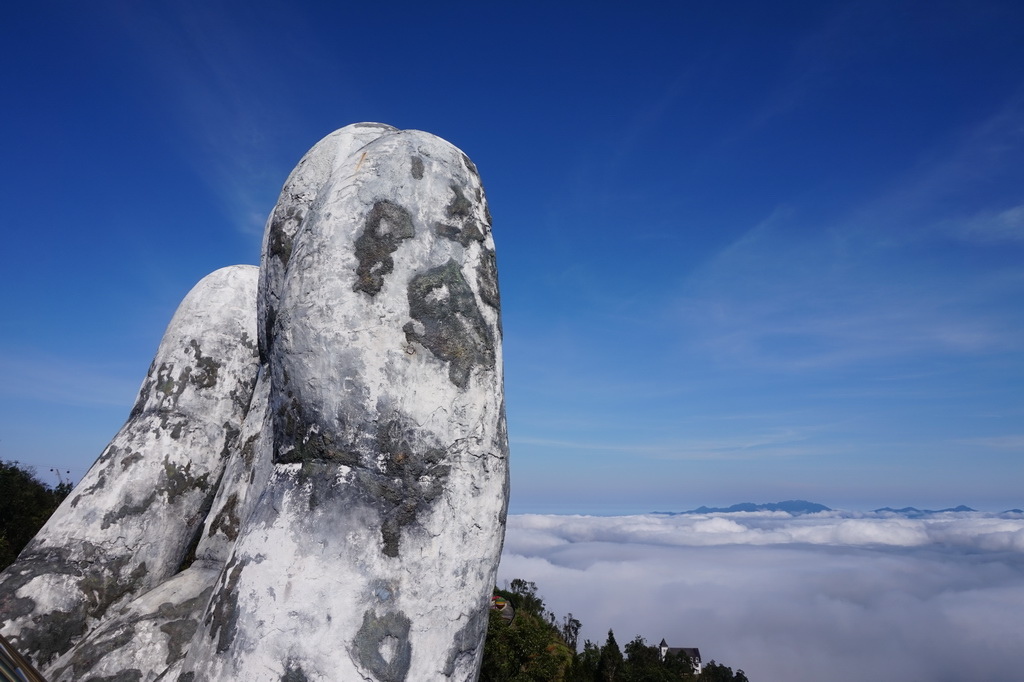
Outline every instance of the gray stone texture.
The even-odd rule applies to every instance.
[[[44,670],[117,609],[178,573],[212,503],[229,453],[237,446],[240,425],[248,409],[258,369],[255,316],[257,269],[251,266],[235,266],[216,271],[197,284],[180,305],[168,327],[128,420],[79,484],[14,563],[0,577],[0,618],[5,636]]]
[[[504,534],[508,481],[499,299],[491,220],[477,169],[463,152],[433,135],[368,123],[348,126],[317,142],[288,177],[265,231],[261,266],[225,268],[204,279],[182,303],[163,340],[128,422],[58,512],[13,566],[0,575],[0,613],[4,633],[54,680],[474,680],[479,672],[489,602]]]

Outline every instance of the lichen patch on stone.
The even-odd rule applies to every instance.
[[[404,682],[409,671],[412,651],[409,637],[411,622],[401,611],[384,613],[378,617],[376,610],[364,611],[362,625],[355,635],[354,648],[355,658],[360,666],[371,673],[380,682]]]
[[[210,638],[216,640],[216,652],[220,654],[229,650],[236,634],[239,615],[238,604],[238,584],[245,566],[249,563],[248,559],[240,559],[233,557],[226,566],[221,578],[221,585],[217,590],[207,612],[205,623],[208,628]]]
[[[496,256],[494,251],[484,248],[481,252],[481,257],[476,269],[479,291],[483,302],[500,312],[500,297],[497,274]]]
[[[411,214],[407,209],[387,199],[382,199],[375,202],[366,217],[363,231],[355,241],[355,253],[358,263],[353,291],[362,291],[372,296],[378,293],[383,286],[385,276],[391,273],[394,268],[393,255],[401,241],[412,238],[415,232]]]
[[[240,520],[238,516],[238,493],[231,493],[227,500],[210,524],[209,528],[208,535],[212,536],[218,532],[223,533],[228,540],[233,541],[237,538],[240,524]]]
[[[402,327],[408,342],[416,342],[428,349],[438,358],[449,364],[449,378],[457,387],[466,388],[472,370],[477,367],[493,369],[495,365],[494,340],[490,329],[477,307],[476,300],[457,263],[450,259],[445,265],[432,268],[413,277],[408,286],[408,300],[411,318],[422,326],[422,332],[413,321]],[[442,287],[446,288],[447,296],[434,295]]]
[[[447,222],[435,222],[434,229],[438,235],[459,243],[464,247],[475,241],[482,242],[485,238],[484,228],[473,216],[473,203],[468,199],[460,186],[452,183],[449,188],[453,195],[445,210]]]

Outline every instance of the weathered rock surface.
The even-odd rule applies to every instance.
[[[461,151],[433,135],[376,124],[355,124],[330,134],[306,154],[289,177],[267,225],[258,280],[254,269],[218,271],[196,286],[172,321],[130,419],[68,501],[0,581],[0,614],[5,633],[57,680],[473,680],[478,675],[489,602],[504,534],[508,487],[499,300],[491,222],[477,169]]]
[[[267,419],[268,375],[261,372],[246,416],[220,479],[220,485],[206,519],[200,540],[194,550],[194,560],[183,570],[103,620],[102,624],[87,635],[69,652],[57,660],[48,671],[50,682],[117,679],[118,674],[136,682],[176,679],[181,663],[237,536],[241,520],[247,518],[259,493],[264,488],[271,469],[269,423]]]
[[[243,417],[248,409],[257,373],[255,309],[258,270],[250,265],[224,268],[204,278],[184,299],[167,329],[129,419],[76,488],[11,567],[0,576],[0,611],[5,635],[42,669],[68,650],[108,614],[177,573],[211,506],[228,452],[235,447]]]
[[[504,431],[499,314],[490,221],[476,168],[459,150],[432,135],[416,131],[388,132],[335,163],[295,235],[281,278],[263,278],[260,299],[278,301],[274,320],[261,319],[273,340],[268,352],[274,471],[260,501],[242,531],[182,670],[198,679],[248,679],[271,672],[274,679],[464,680],[476,677],[502,536],[507,499],[507,439]]]
[[[326,136],[304,155],[285,182],[277,202],[269,217],[264,231],[260,275],[260,293],[258,301],[259,337],[261,356],[265,362],[272,339],[270,332],[277,314],[281,283],[292,253],[294,237],[333,171],[336,163],[344,161],[357,150],[382,135],[397,131],[392,126],[378,123],[357,123],[342,128]]]
[[[67,654],[56,661],[46,672],[49,682],[105,681],[120,680],[136,682],[160,679],[175,679],[176,673],[196,629],[196,625],[208,601],[223,565],[196,562],[188,568],[147,592],[104,620]]]

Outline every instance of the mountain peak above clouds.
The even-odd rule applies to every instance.
[[[804,500],[786,500],[772,503],[759,503],[745,502],[734,504],[728,507],[713,507],[703,506],[684,511],[656,511],[651,513],[660,515],[671,516],[699,514],[747,513],[762,512],[784,512],[794,516],[826,512],[838,512],[843,515],[851,514],[855,516],[876,515],[884,517],[922,518],[951,513],[979,513],[977,509],[964,505],[934,510],[930,509],[921,509],[910,506],[895,508],[887,506],[863,512],[837,510],[821,504]],[[999,512],[999,516],[1013,518],[1024,515],[1024,510],[1015,508]]]
[[[803,500],[788,500],[775,503],[755,503],[747,502],[735,504],[729,507],[710,507],[702,506],[691,510],[680,512],[655,512],[668,515],[689,514],[729,513],[742,512],[775,512],[780,511],[795,515],[832,511],[832,509],[824,505]]]
[[[890,507],[885,507],[873,510],[873,513],[879,514],[896,515],[911,518],[916,518],[951,512],[957,513],[968,512],[976,512],[977,510],[964,505],[936,510],[923,510],[912,507],[906,507],[899,509],[894,509]]]

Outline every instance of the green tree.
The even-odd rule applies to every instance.
[[[598,664],[598,679],[602,682],[619,682],[621,678],[621,673],[623,665],[623,655],[614,637],[613,631],[610,628],[605,644],[601,649],[600,658]]]
[[[11,564],[72,489],[71,485],[62,483],[52,488],[41,482],[30,468],[23,467],[16,462],[0,461],[0,570]]]
[[[567,678],[575,653],[566,644],[552,614],[546,611],[534,583],[517,579],[512,581],[508,591],[496,590],[497,594],[507,599],[515,610],[515,617],[509,622],[494,609],[490,613],[480,677],[481,682],[561,682]]]
[[[509,586],[509,591],[511,594],[511,600],[517,611],[524,611],[543,618],[545,617],[545,612],[543,600],[537,595],[537,587],[535,583],[531,581],[526,581],[518,578],[512,580]]]
[[[480,678],[481,682],[749,682],[741,669],[733,675],[732,669],[711,661],[699,676],[695,674],[691,659],[681,652],[667,654],[663,661],[659,647],[651,646],[639,635],[626,644],[624,657],[611,630],[603,647],[587,639],[577,654],[576,647],[582,625],[571,613],[563,617],[560,626],[554,614],[546,610],[535,583],[520,579],[512,580],[508,590],[495,589],[496,593],[506,599],[516,611],[510,623],[496,610],[491,610]]]
[[[585,640],[583,650],[575,656],[566,679],[572,682],[594,682],[598,679],[598,669],[601,653],[601,648],[589,640]]]
[[[692,659],[684,653],[680,652],[670,652],[666,654],[663,664],[667,670],[669,670],[675,680],[695,681],[699,679],[694,672],[694,664]]]
[[[743,671],[739,670],[734,674],[731,668],[712,660],[704,666],[702,672],[698,678],[699,682],[749,682]]]
[[[642,636],[638,635],[624,647],[626,656],[623,679],[627,682],[674,682],[685,681],[690,682],[695,680],[692,670],[692,665],[688,657],[683,654],[669,654],[663,661],[659,647],[648,645]]]
[[[563,618],[563,624],[560,629],[562,637],[567,646],[571,649],[574,655],[576,654],[578,641],[579,632],[582,626],[580,621],[573,617],[571,612]]]

